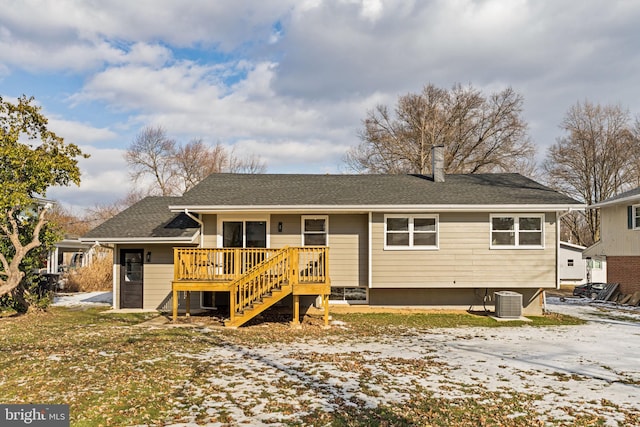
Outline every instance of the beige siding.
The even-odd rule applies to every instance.
[[[628,229],[627,205],[617,205],[615,206],[605,207],[601,209],[601,242],[596,249],[597,253],[592,255],[623,256],[636,256],[640,255],[640,230]]]
[[[328,237],[330,261],[330,278],[333,286],[367,286],[367,261],[368,241],[367,237],[368,223],[368,216],[364,214],[346,214],[344,215],[329,215],[329,232]],[[270,220],[271,247],[296,246],[302,246],[302,215],[281,215],[273,214]],[[282,232],[278,232],[278,225],[281,221],[282,225]]]
[[[368,240],[368,215],[329,215],[329,236],[330,274],[332,286],[367,286],[368,282],[367,274]]]
[[[556,286],[556,236],[555,213],[547,213],[545,221],[545,249],[490,249],[490,213],[441,213],[439,217],[439,250],[384,250],[384,214],[374,214],[372,228],[372,288],[416,288],[420,287],[437,288],[474,288],[478,287],[497,288],[551,288]]]
[[[147,247],[144,251],[152,251],[151,263],[145,263],[144,274],[144,308],[157,309],[170,302],[171,294],[171,282],[173,279],[173,247],[166,245],[157,245],[154,247]]]
[[[203,236],[203,247],[208,248],[217,248],[217,216],[213,214],[202,215],[202,221],[204,225]]]
[[[296,247],[302,245],[301,234],[301,215],[293,215],[275,214],[270,216],[270,246],[273,248],[280,248],[286,246]],[[282,222],[282,232],[278,232],[278,224]]]

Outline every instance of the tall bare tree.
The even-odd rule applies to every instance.
[[[638,134],[631,121],[629,112],[618,105],[599,105],[587,101],[577,103],[569,109],[560,127],[565,133],[548,150],[543,168],[551,186],[567,194],[588,204],[593,204],[608,198],[637,184],[640,177],[638,172],[640,147]],[[572,237],[578,244],[589,245],[599,239],[600,214],[598,210],[591,209],[568,217],[564,224],[569,228]]]
[[[347,166],[356,171],[367,173],[429,173],[431,168],[431,146],[445,145],[445,168],[447,173],[475,173],[505,171],[518,171],[533,172],[535,149],[528,137],[527,124],[521,116],[523,97],[510,88],[486,96],[472,86],[464,87],[458,83],[448,90],[429,84],[419,93],[400,96],[393,113],[385,105],[379,105],[373,110],[368,112],[363,122],[364,127],[360,133],[361,144],[347,152],[345,160]]]
[[[161,194],[165,196],[171,195],[175,186],[176,171],[173,160],[176,148],[176,142],[166,136],[166,131],[160,126],[154,127],[150,126],[144,128],[136,137],[126,153],[125,158],[131,170],[131,175],[134,180],[139,181],[142,177],[151,176],[154,181],[154,186],[158,188]]]
[[[182,146],[177,148],[174,158],[175,165],[182,185],[182,191],[187,191],[203,179],[210,174],[223,172],[229,161],[229,155],[223,146],[220,143],[213,147],[208,147],[201,139],[195,139]]]
[[[134,180],[138,180],[143,177],[152,177],[152,186],[142,191],[151,194],[160,194],[166,196],[183,194],[207,176],[213,173],[263,173],[266,169],[266,164],[255,155],[244,157],[235,156],[234,150],[228,151],[220,142],[214,146],[207,145],[200,139],[194,139],[183,145],[167,137],[166,132],[162,127],[146,127],[138,134],[126,153],[125,157],[132,170],[131,175]],[[111,210],[108,206],[104,213]]]

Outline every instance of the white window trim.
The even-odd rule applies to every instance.
[[[439,239],[440,235],[439,230],[439,215],[435,214],[384,214],[384,250],[400,251],[413,250],[439,250]],[[387,245],[387,218],[409,218],[409,246],[397,246],[393,245],[391,246]],[[413,245],[414,227],[414,220],[415,218],[435,219],[435,227],[436,241],[435,245],[421,245],[415,246]]]
[[[305,235],[305,219],[323,219],[325,222],[325,244],[328,248],[329,244],[329,215],[301,215],[301,246],[304,247],[305,245],[304,237]],[[310,233],[313,234],[321,234],[319,233]]]
[[[640,220],[636,214],[636,210],[640,208],[640,204],[635,204],[637,205],[632,205],[632,212],[633,230],[640,230]]]
[[[266,222],[266,242],[267,248],[271,248],[270,237],[271,239],[270,226],[270,220],[269,216],[257,215],[240,216],[230,215],[217,215],[217,221],[216,242],[217,248],[223,248],[223,222],[243,222],[243,248],[246,247],[246,222]]]
[[[347,286],[334,286],[337,288],[363,288],[366,292],[366,300],[335,300],[329,299],[329,305],[365,305],[369,303],[369,287]]]
[[[491,214],[489,224],[489,237],[490,249],[502,250],[537,249],[545,249],[545,214],[508,214]],[[521,217],[530,218],[535,217],[540,218],[541,230],[541,245],[519,245],[519,218],[523,218]],[[493,218],[513,218],[514,221],[515,245],[494,245],[492,237],[493,229]]]

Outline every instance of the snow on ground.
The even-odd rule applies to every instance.
[[[507,403],[514,393],[522,393],[530,398],[529,415],[513,409],[512,418],[534,415],[541,424],[570,425],[581,415],[600,415],[609,426],[626,425],[625,416],[639,417],[640,411],[640,309],[625,310],[610,304],[548,298],[548,310],[588,319],[589,323],[583,326],[491,328],[466,328],[408,331],[397,336],[370,337],[342,342],[334,338],[288,344],[267,344],[248,348],[237,344],[214,347],[202,354],[176,353],[178,357],[193,358],[210,365],[209,385],[184,384],[185,391],[204,397],[198,410],[213,414],[225,411],[236,424],[271,425],[296,421],[313,410],[332,412],[343,404],[374,408],[380,405],[396,405],[421,396],[449,399],[471,398],[489,404]],[[173,426],[189,426],[193,423],[181,423]],[[283,414],[282,408],[289,408],[288,415]]]
[[[480,328],[473,327],[425,330],[403,329],[397,334],[366,336],[346,339],[330,334],[323,338],[286,344],[272,343],[246,345],[228,342],[197,354],[182,349],[167,357],[200,361],[206,381],[190,381],[176,385],[185,395],[198,397],[202,403],[189,409],[193,414],[192,421],[173,426],[195,426],[196,414],[226,414],[229,425],[281,425],[292,422],[300,423],[304,416],[316,411],[330,413],[345,405],[373,408],[383,405],[399,405],[419,398],[474,399],[480,403],[505,405],[504,411],[513,417],[535,417],[538,423],[554,425],[571,425],[581,416],[602,416],[607,426],[628,425],[628,419],[640,418],[640,309],[576,298],[547,298],[547,310],[586,319],[588,323],[580,326]],[[55,305],[64,305],[110,303],[111,293],[93,293],[82,296],[59,296]],[[528,414],[507,404],[517,392],[520,399],[525,395]],[[216,329],[202,328],[202,334],[217,334]],[[177,404],[175,413],[184,413],[184,408]]]
[[[106,292],[102,291],[97,292],[89,292],[67,293],[59,293],[54,296],[53,306],[79,306],[84,305],[103,306],[105,305],[112,306],[112,297],[113,295],[111,291]]]

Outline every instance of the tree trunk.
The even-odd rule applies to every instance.
[[[31,305],[26,299],[24,294],[26,289],[20,284],[15,288],[14,288],[12,292],[12,296],[17,303],[17,307],[16,309],[18,312],[25,313],[30,309]]]

